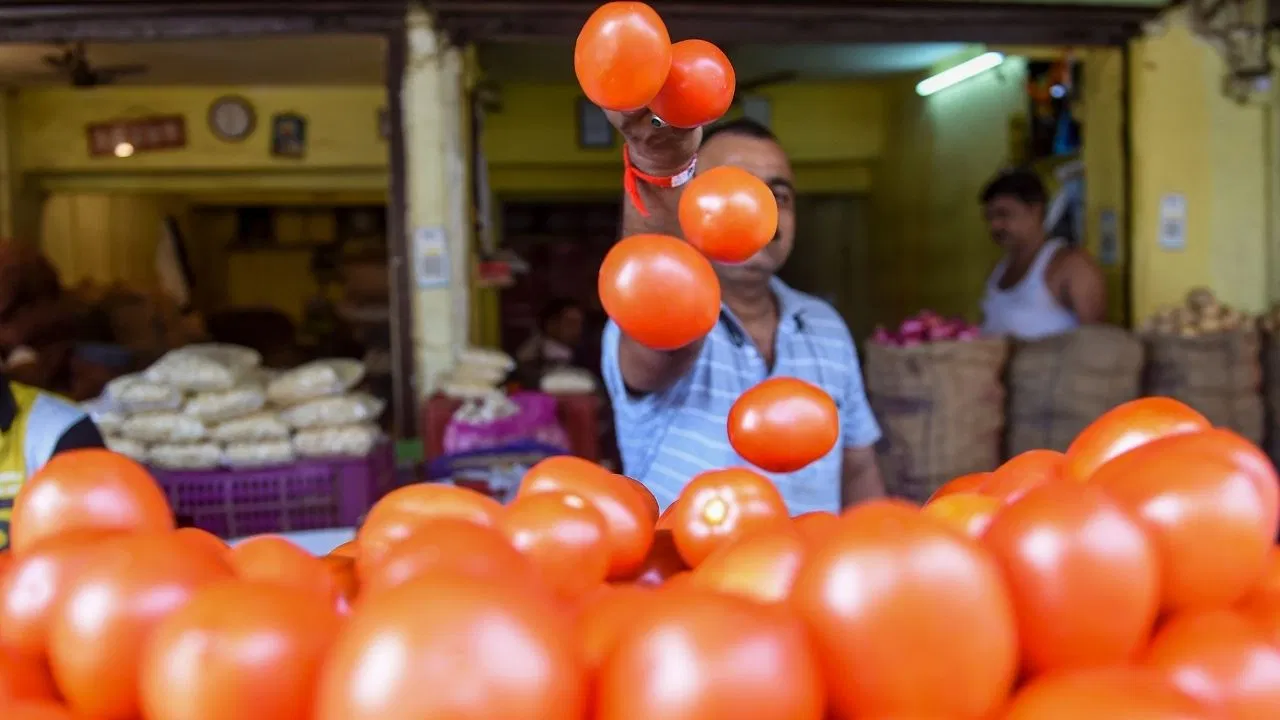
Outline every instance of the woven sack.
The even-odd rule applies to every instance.
[[[1146,338],[1148,360],[1145,383],[1145,394],[1171,397],[1187,404],[1206,416],[1214,425],[1231,429],[1259,445],[1263,442],[1266,424],[1262,390],[1261,339],[1255,329],[1190,337],[1153,335]]]

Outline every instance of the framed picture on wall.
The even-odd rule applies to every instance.
[[[602,110],[585,97],[580,97],[577,102],[577,136],[579,148],[588,149],[612,149],[615,144],[615,130]]]
[[[274,156],[281,157],[302,158],[306,152],[306,120],[303,116],[293,113],[276,114],[272,120],[271,151]]]

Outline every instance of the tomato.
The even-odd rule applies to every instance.
[[[939,520],[970,537],[976,539],[981,538],[1002,506],[1000,499],[973,492],[962,492],[950,494],[929,502],[922,508],[922,512]]]
[[[691,39],[674,43],[671,47],[670,69],[662,88],[648,104],[651,112],[673,127],[690,129],[714,122],[723,116],[732,104],[736,87],[736,77],[732,64],[720,48],[706,40]]]
[[[1250,474],[1232,459],[1230,452],[1211,452],[1204,439],[1186,433],[1153,440],[1110,461],[1095,472],[1090,480],[1137,518],[1156,543],[1161,562],[1162,604],[1165,610],[1223,607],[1243,597],[1265,574],[1274,538],[1274,506],[1270,506]]]
[[[660,517],[660,506],[655,496],[642,482],[626,476],[622,476],[628,481],[630,486],[640,495],[645,505],[648,509],[650,516],[654,518],[656,524],[656,519]]]
[[[272,535],[261,535],[239,542],[231,551],[230,559],[235,575],[241,579],[285,585],[309,591],[329,600],[335,599],[338,591],[332,575],[322,560],[285,538]]]
[[[1066,456],[1062,453],[1051,450],[1038,449],[1025,452],[1013,457],[991,473],[981,485],[979,490],[982,494],[997,498],[1006,504],[1014,503],[1028,491],[1043,484],[1061,480]]]
[[[1018,692],[1003,716],[1003,720],[1083,720],[1089,718],[1109,718],[1135,720],[1213,720],[1216,716],[1198,702],[1182,692],[1158,671],[1148,668],[1123,666],[1094,668],[1049,674],[1038,678]]]
[[[624,579],[635,574],[643,564],[650,548],[657,519],[654,506],[643,496],[635,492],[631,479],[610,472],[584,459],[566,455],[548,458],[534,465],[524,476],[517,494],[517,498],[533,494],[558,491],[579,495],[604,516],[610,550],[609,578]]]
[[[378,564],[359,566],[363,594],[367,596],[394,588],[428,574],[451,573],[491,579],[527,579],[531,571],[528,561],[516,550],[499,530],[454,518],[441,518],[425,524],[414,535],[392,547]]]
[[[170,531],[174,529],[174,519],[164,492],[145,468],[129,458],[101,449],[81,449],[55,455],[22,485],[15,499],[10,520],[10,548],[18,557],[43,539],[59,534],[79,530],[116,531]]]
[[[68,589],[81,570],[94,562],[104,540],[113,536],[109,533],[77,531],[60,534],[42,541],[16,560],[7,575],[0,579],[0,644],[26,654],[43,657],[47,649],[49,628],[54,609],[62,602]]]
[[[577,632],[582,641],[583,652],[588,671],[593,673],[599,670],[608,654],[614,649],[618,638],[657,597],[655,591],[644,586],[612,586],[592,598],[577,618]]]
[[[50,701],[24,701],[13,705],[5,705],[5,720],[90,720],[80,715],[75,714],[65,706],[59,703]]]
[[[767,471],[781,473],[794,472],[823,457],[833,449],[839,437],[840,424],[838,411],[832,398],[816,385],[791,377],[775,377],[763,381],[742,394],[731,407],[728,417],[728,437],[735,451],[750,463]]]
[[[80,569],[61,606],[55,611],[50,628],[49,657],[56,682],[71,709],[102,720],[132,720],[140,714],[138,691],[141,655],[157,624],[184,605],[200,587],[231,577],[224,564],[173,539],[171,533],[159,534],[132,534],[110,539],[89,566]]]
[[[598,290],[603,309],[632,340],[655,350],[673,350],[685,347],[705,337],[720,319],[721,293],[719,281],[709,261],[693,247],[682,240],[665,235],[641,234],[624,238],[612,247],[602,262],[599,273]]]
[[[1031,490],[1015,504],[1005,507],[994,519],[982,540],[1002,566],[1017,614],[1024,667],[1032,673],[1127,663],[1135,657],[1150,636],[1160,605],[1160,565],[1156,548],[1138,523],[1093,485],[1077,483],[1050,483]]]
[[[608,2],[601,6],[588,18],[576,40],[574,56],[575,73],[585,95],[595,104],[606,109],[621,111],[634,111],[645,107],[662,89],[672,65],[672,46],[666,26],[654,10],[642,2]]]
[[[807,552],[806,540],[794,526],[780,525],[741,538],[715,551],[693,570],[690,580],[692,586],[740,596],[766,603],[782,602],[788,599]]]
[[[355,539],[341,544],[336,547],[329,552],[330,556],[357,558],[358,554],[358,547]]]
[[[792,603],[809,627],[826,677],[832,714],[842,717],[916,717],[985,718],[1000,706],[1012,686],[1019,666],[1015,613],[997,563],[979,545],[904,502],[883,499],[858,505],[846,513],[837,534],[809,556],[792,591]]]
[[[1124,403],[1103,414],[1080,433],[1067,449],[1063,473],[1066,478],[1081,481],[1088,480],[1097,469],[1109,460],[1153,440],[1172,435],[1209,429],[1212,425],[1203,415],[1179,401],[1163,397],[1145,397]]]
[[[1146,664],[1159,670],[1184,692],[1227,717],[1259,720],[1280,717],[1280,649],[1268,643],[1261,630],[1241,616],[1225,609],[1180,614],[1168,621],[1153,638],[1146,657]]]
[[[1274,599],[1280,601],[1280,546],[1273,546],[1269,554],[1268,565],[1261,579],[1250,591],[1245,600],[1269,600]],[[4,637],[0,633],[0,638]]]
[[[23,654],[9,648],[0,646],[0,707],[6,707],[11,703],[19,701],[53,700],[57,699],[57,689],[42,656]]]
[[[345,614],[349,611],[356,601],[360,592],[360,585],[355,560],[349,557],[331,555],[320,558],[328,573],[336,595],[336,607]]]
[[[274,720],[311,720],[315,687],[321,664],[340,627],[340,620],[331,603],[304,589],[259,582],[233,581],[201,589],[185,606],[169,615],[154,631],[141,667],[140,692],[145,717],[149,720],[240,720],[248,710],[253,717]]]
[[[836,529],[839,525],[839,516],[829,512],[821,511],[814,511],[799,515],[794,518],[794,523],[802,538],[809,546],[818,546],[822,544],[835,533]]]
[[[231,549],[225,541],[213,534],[199,528],[188,527],[175,530],[175,537],[179,542],[188,543],[192,548],[205,552],[229,565]]]
[[[755,720],[823,720],[824,694],[819,671],[803,626],[786,610],[712,592],[684,589],[677,591],[658,591],[655,600],[617,639],[600,672],[595,720],[705,720],[711,718],[751,718]]]
[[[475,491],[451,485],[424,483],[401,487],[387,494],[371,508],[357,534],[357,561],[363,574],[363,567],[378,563],[392,546],[410,536],[423,524],[444,517],[456,518],[487,526],[496,527],[502,512],[502,505],[492,498]]]
[[[508,507],[501,528],[514,547],[530,559],[546,584],[561,597],[571,599],[581,596],[604,581],[610,571],[611,549],[607,535],[607,524],[602,514],[582,497],[573,493],[544,491],[519,497]]]
[[[676,503],[671,503],[661,514],[655,526],[655,530],[669,530],[672,528],[675,516]]]
[[[1248,475],[1255,484],[1262,498],[1262,507],[1272,513],[1266,519],[1266,525],[1280,531],[1280,486],[1280,479],[1277,475],[1276,468],[1266,454],[1250,441],[1230,430],[1221,427],[1183,434],[1178,444],[1181,451],[1200,451],[1217,456],[1229,458],[1237,468]]]
[[[958,476],[940,487],[929,497],[927,502],[932,502],[951,494],[962,492],[977,492],[979,488],[989,477],[990,473],[981,472]]]
[[[671,576],[690,569],[680,556],[671,530],[662,529],[655,531],[653,542],[644,562],[630,581],[640,586],[658,586],[667,581]]]
[[[778,214],[774,192],[761,180],[747,171],[733,166],[721,166],[704,171],[688,183],[682,193],[678,208],[679,223],[685,239],[713,261],[724,263],[743,263],[771,242],[777,230]]]
[[[511,592],[508,586],[459,575],[441,574],[416,580],[368,599],[341,632],[322,671],[315,720],[420,720],[428,717],[455,720],[578,720],[585,716],[587,688],[579,644],[566,614],[538,598]]]
[[[695,568],[715,550],[733,541],[764,529],[784,523],[789,517],[785,501],[771,481],[756,472],[741,467],[700,473],[684,488],[676,505],[673,535],[679,554],[691,568]]]

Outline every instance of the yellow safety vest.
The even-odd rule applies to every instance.
[[[9,390],[13,396],[16,412],[9,429],[0,434],[0,549],[8,548],[9,524],[14,499],[24,481],[51,457],[59,439],[70,428],[85,417],[84,413],[68,401],[34,388],[9,381]]]

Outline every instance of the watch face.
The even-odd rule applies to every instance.
[[[209,120],[211,128],[216,135],[225,140],[244,140],[252,131],[255,124],[255,116],[251,107],[245,100],[228,98],[216,101],[210,111]]]

